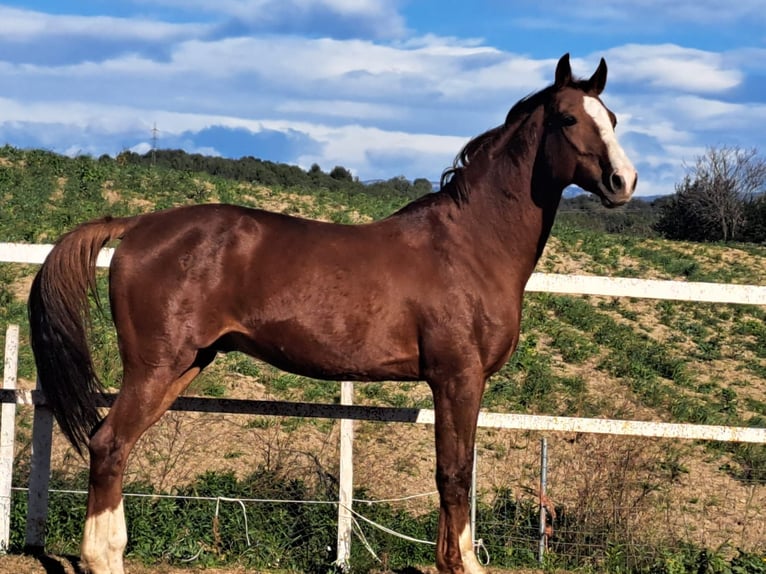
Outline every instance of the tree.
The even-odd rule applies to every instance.
[[[341,166],[335,166],[329,174],[332,179],[349,182],[353,181],[353,176],[351,172],[345,168]]]
[[[412,184],[412,188],[415,196],[420,196],[425,195],[429,193],[433,192],[433,187],[431,183],[428,179],[424,178],[416,178]]]
[[[761,193],[750,202],[747,207],[747,220],[743,232],[743,240],[755,243],[766,243],[766,193]]]
[[[677,185],[675,194],[657,202],[660,214],[654,229],[667,239],[696,241],[700,242],[720,239],[717,226],[712,227],[700,217],[695,205],[697,199],[702,193],[696,183],[690,176],[686,175],[682,183]]]
[[[739,240],[747,225],[748,209],[757,196],[766,190],[766,160],[759,156],[755,149],[745,150],[738,147],[708,148],[705,155],[698,157],[694,166],[678,186],[673,200],[664,205],[656,229],[668,238],[702,241],[726,241]]]

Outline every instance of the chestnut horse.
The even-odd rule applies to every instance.
[[[288,371],[326,380],[425,380],[431,386],[435,409],[436,484],[441,498],[435,561],[440,572],[482,572],[472,547],[468,499],[477,417],[486,380],[504,364],[517,345],[524,288],[545,246],[563,190],[572,183],[597,195],[607,208],[626,203],[636,187],[637,173],[615,138],[616,119],[599,98],[608,77],[604,59],[590,79],[573,79],[568,53],[558,61],[554,84],[514,104],[503,123],[470,141],[442,177],[441,191],[420,198],[383,220],[363,225],[332,224],[232,205],[193,205],[125,218],[104,218],[83,224],[60,238],[34,280],[29,300],[31,338],[40,384],[63,433],[79,451],[89,451],[90,474],[82,553],[83,565],[94,574],[121,574],[127,537],[122,500],[123,471],[133,445],[219,352],[240,351]],[[124,369],[120,393],[102,421],[96,395],[103,391],[93,367],[87,341],[88,295],[95,287],[95,256],[107,242],[120,239],[110,266],[109,298]]]

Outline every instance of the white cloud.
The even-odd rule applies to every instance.
[[[618,23],[642,26],[649,29],[670,28],[680,25],[701,24],[720,26],[743,21],[765,22],[766,16],[762,0],[740,0],[723,4],[718,0],[675,0],[671,2],[664,0],[579,0],[576,5],[555,0],[537,0],[535,4],[539,15],[519,17],[516,21],[530,27],[571,29],[572,26],[582,27],[584,23],[589,23],[591,27],[608,23]]]
[[[133,0],[151,12],[154,6],[180,8],[193,23],[174,23],[146,17],[131,18],[54,15],[0,6],[0,85],[5,86],[0,105],[0,123],[22,122],[47,147],[74,153],[113,153],[115,145],[144,151],[154,121],[164,134],[181,136],[215,126],[304,133],[312,147],[293,156],[305,168],[316,162],[325,167],[344,165],[364,179],[402,174],[437,178],[469,137],[500,123],[509,107],[519,98],[552,83],[556,60],[540,48],[534,55],[506,51],[481,39],[409,32],[396,4],[382,0]],[[746,48],[720,53],[668,44],[620,44],[572,61],[574,72],[587,78],[604,54],[610,69],[605,101],[619,116],[618,134],[634,161],[643,165],[639,193],[672,192],[672,181],[706,144],[760,142],[756,127],[766,122],[766,103],[742,104],[749,71],[766,69],[763,48]],[[613,0],[586,0],[565,20],[552,11],[558,25],[587,24],[590,33],[594,19],[612,22],[650,12],[678,17],[691,6],[690,0],[680,0],[669,8],[655,0],[636,0],[629,5]],[[46,45],[49,56],[59,45],[80,47],[75,57],[25,58]],[[734,8],[740,17],[756,4],[748,0]],[[212,147],[193,148],[193,141],[186,150],[219,153]],[[711,0],[702,0],[701,11],[712,10]],[[8,45],[16,50],[17,58],[2,49]]]
[[[117,104],[157,105],[159,93],[164,105],[191,112],[219,110],[247,116],[271,109],[296,112],[309,101],[317,102],[312,114],[329,118],[354,117],[359,121],[370,122],[383,118],[396,122],[395,110],[406,110],[398,115],[399,122],[412,116],[407,110],[422,110],[434,106],[437,99],[439,108],[452,111],[468,107],[483,110],[497,110],[496,123],[515,100],[552,82],[554,61],[534,59],[502,52],[494,48],[470,45],[461,46],[433,36],[405,46],[387,45],[364,40],[309,39],[292,36],[255,36],[210,40],[192,39],[174,43],[164,59],[154,59],[145,54],[121,54],[102,60],[59,65],[41,64],[0,64],[0,73],[15,76],[15,81],[41,93],[47,93],[53,85],[69,94],[87,99],[94,97]],[[324,106],[324,102],[336,102],[344,107]],[[102,87],[96,96],[94,86]]]
[[[411,155],[419,158],[420,174],[436,178],[443,168],[448,166],[466,142],[467,138],[460,137],[390,131],[356,125],[348,125],[336,127],[321,125],[291,124],[278,121],[263,121],[263,128],[281,131],[296,129],[306,133],[323,144],[321,156],[314,154],[301,156],[298,161],[304,168],[314,163],[327,166],[334,165],[352,165],[355,172],[372,173],[376,167],[370,163],[370,156],[395,152],[399,155]]]
[[[286,13],[298,11],[307,11],[319,7],[341,14],[359,14],[372,15],[397,13],[395,9],[395,4],[386,0],[219,0],[213,3],[206,0],[134,0],[134,3],[146,5],[168,6],[189,11],[200,11],[212,13],[254,18],[259,17],[268,17],[275,13]]]
[[[404,51],[387,46],[361,40],[308,39],[291,36],[261,36],[257,37],[239,37],[213,41],[196,40],[182,43],[174,50],[172,58],[174,67],[186,71],[194,70],[216,76],[227,76],[240,73],[259,73],[271,78],[286,78],[292,81],[310,81],[326,78],[339,78],[357,72],[371,75],[390,74],[399,75],[424,73],[424,62],[412,57],[412,52]]]
[[[744,80],[741,70],[725,67],[724,59],[721,54],[669,44],[651,45],[628,44],[606,51],[606,59],[613,72],[609,75],[617,81],[639,85],[646,82],[650,87],[695,92],[722,92],[738,86]]]
[[[699,130],[716,130],[727,131],[735,136],[749,132],[754,134],[763,132],[761,127],[766,123],[766,104],[754,104],[732,103],[689,95],[677,98],[673,103],[673,110],[681,122],[685,120]]]
[[[410,162],[422,170],[418,174],[436,178],[467,141],[465,137],[387,130],[353,124],[336,126],[318,123],[269,118],[250,119],[221,115],[179,113],[167,111],[152,111],[124,106],[89,105],[76,102],[50,102],[22,103],[0,98],[0,106],[5,112],[6,122],[26,123],[30,129],[50,130],[51,124],[59,127],[54,131],[59,137],[68,131],[73,134],[86,131],[94,137],[127,132],[150,133],[152,125],[146,118],[151,117],[167,136],[199,131],[214,126],[246,129],[256,133],[267,130],[285,133],[295,131],[303,133],[321,144],[321,153],[300,155],[296,162],[306,169],[314,162],[324,166],[345,165],[367,177],[385,177],[369,159],[377,154],[406,151],[418,160]],[[99,155],[105,151],[95,146],[68,145],[50,138],[47,143],[70,155],[85,153]],[[141,154],[148,151],[145,141],[129,147]]]
[[[359,121],[362,117],[366,122],[383,119],[391,119],[410,114],[409,110],[400,106],[340,99],[324,100],[293,99],[277,103],[274,111],[281,114],[314,116],[320,114],[327,117],[343,118],[354,121]]]
[[[152,150],[152,145],[148,142],[141,142],[129,148],[129,150],[137,154],[142,155],[147,153]]]
[[[397,3],[389,0],[218,0],[214,2],[207,0],[137,0],[137,3],[172,7],[192,13],[202,12],[235,19],[260,30],[271,30],[294,31],[304,29],[320,29],[324,25],[328,31],[343,29],[344,25],[353,25],[370,36],[394,38],[404,36],[406,32],[405,21],[397,9]]]
[[[5,41],[30,41],[58,36],[71,36],[109,39],[113,41],[120,39],[149,40],[167,40],[202,33],[209,29],[209,25],[195,24],[181,24],[164,22],[145,18],[122,18],[103,16],[58,15],[0,6],[0,37]]]

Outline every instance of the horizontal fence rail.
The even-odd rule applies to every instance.
[[[766,428],[746,427],[735,427],[610,419],[598,419],[571,417],[489,412],[483,411],[479,414],[478,427],[521,430],[608,434],[616,435],[752,443],[766,443]],[[352,405],[266,400],[231,399],[200,397],[179,397],[169,409],[174,411],[338,419],[427,424],[434,424],[434,411],[430,409]],[[0,390],[0,403],[15,403],[21,405],[45,405],[44,395],[40,391]],[[103,395],[101,406],[110,407],[117,394]]]
[[[590,276],[583,275],[538,273],[533,273],[526,287],[526,291],[565,294],[612,296],[737,304],[766,305],[766,286],[653,280],[630,278]],[[42,264],[53,245],[45,244],[0,243],[0,262],[35,264]],[[108,267],[114,250],[108,247],[102,250],[97,261],[97,266]]]

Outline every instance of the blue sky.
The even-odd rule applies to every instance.
[[[317,162],[326,172],[341,164],[363,180],[399,176],[436,180],[468,139],[502,122],[508,109],[520,98],[551,83],[557,58],[569,51],[576,75],[590,76],[602,56],[608,61],[609,78],[603,100],[619,115],[618,138],[640,172],[638,195],[670,194],[689,166],[712,145],[763,149],[766,130],[766,11],[761,0],[741,0],[735,4],[709,0],[584,0],[580,1],[422,0],[98,0],[80,1],[26,0],[0,3],[0,142],[20,147],[39,147],[66,154],[115,155],[123,150],[149,151],[155,124],[159,146],[228,157],[253,156],[307,167]]]

